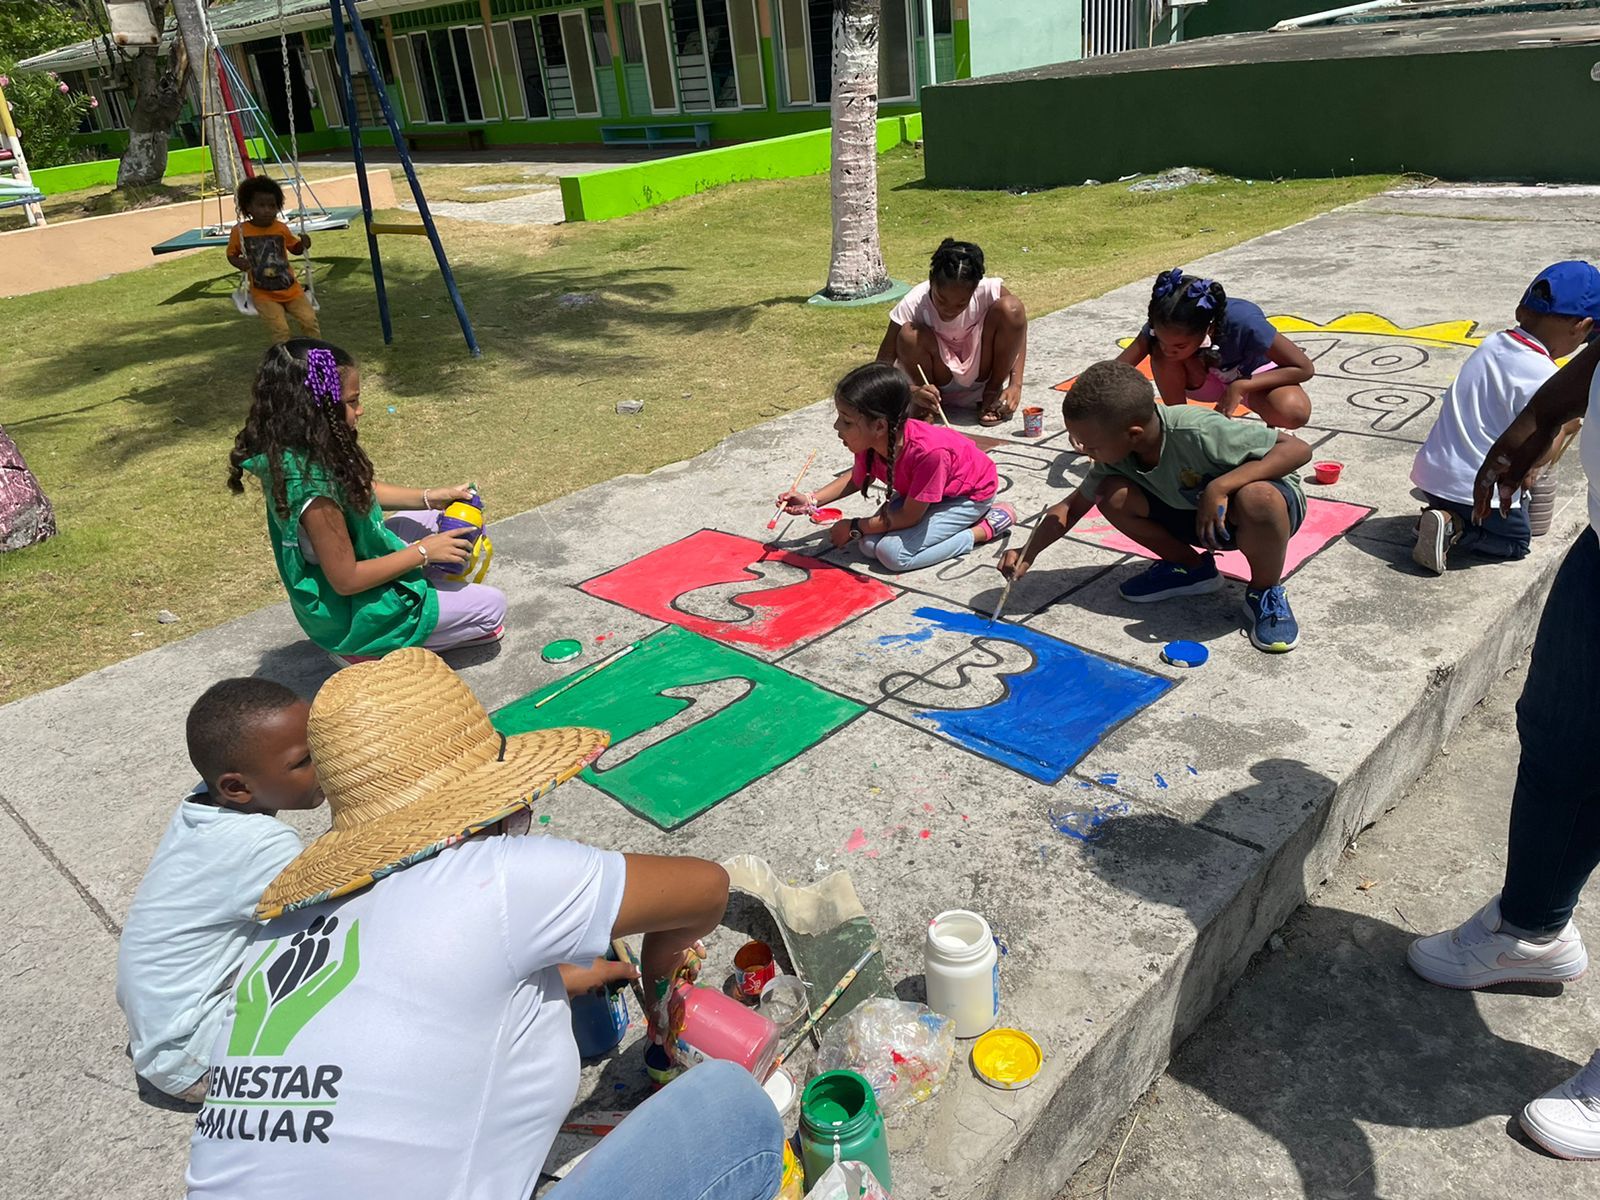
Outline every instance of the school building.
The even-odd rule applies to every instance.
[[[403,0],[363,0],[357,6],[378,60],[379,78],[370,77],[351,48],[356,105],[364,128],[382,124],[377,88],[387,92],[408,138],[416,145],[469,150],[498,146],[662,140],[741,142],[820,128],[829,124],[832,0],[465,0],[444,4]],[[923,86],[1131,48],[1145,41],[1147,0],[882,0],[879,101],[886,117],[917,110]],[[228,0],[208,10],[214,33],[278,133],[287,134],[291,115],[304,150],[331,150],[347,144],[347,118],[333,54],[328,0],[281,0],[260,0]],[[99,98],[78,139],[98,157],[116,156],[126,141],[128,101],[106,69],[109,51],[103,36],[28,59],[19,70],[53,71]],[[176,144],[197,143],[198,123],[186,112]],[[279,29],[287,30],[291,68],[286,88]]]

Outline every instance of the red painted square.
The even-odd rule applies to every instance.
[[[745,537],[704,529],[647,554],[579,586],[584,592],[725,644],[781,652],[833,630],[849,620],[896,597],[899,592],[881,581]]]
[[[1306,561],[1373,511],[1370,507],[1318,498],[1309,498],[1305,520],[1288,543],[1284,572],[1286,579]],[[1114,551],[1137,554],[1154,560],[1155,555],[1114,528],[1096,509],[1092,508],[1072,531],[1073,535]],[[1218,569],[1226,576],[1248,582],[1251,573],[1244,555],[1236,550],[1217,554]]]

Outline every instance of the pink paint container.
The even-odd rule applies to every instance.
[[[1313,467],[1315,480],[1318,484],[1329,485],[1337,483],[1342,472],[1343,464],[1335,461],[1316,462]]]
[[[778,1051],[779,1030],[771,1020],[716,989],[682,984],[676,993],[684,1006],[683,1027],[675,1046],[675,1058],[686,1068],[710,1059],[735,1062],[751,1072],[758,1081],[766,1080]]]
[[[833,523],[843,518],[842,510],[835,507],[816,508],[810,515],[812,523],[820,525]]]

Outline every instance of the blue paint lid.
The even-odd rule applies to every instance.
[[[1173,666],[1188,668],[1202,666],[1207,660],[1210,654],[1204,645],[1192,641],[1180,640],[1168,643],[1162,650],[1160,656],[1163,661]]]

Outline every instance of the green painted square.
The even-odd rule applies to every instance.
[[[662,830],[679,827],[797,756],[864,711],[864,707],[769,664],[678,627],[669,627],[641,641],[636,649],[591,681],[582,682],[538,709],[534,704],[563,686],[571,674],[498,710],[492,717],[496,729],[508,735],[575,724],[611,731],[611,749],[580,776]]]

